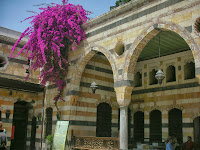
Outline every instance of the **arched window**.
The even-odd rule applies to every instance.
[[[196,78],[195,77],[195,64],[192,62],[185,64],[184,67],[184,78],[185,80],[190,79]]]
[[[169,136],[173,136],[176,137],[178,142],[181,143],[183,142],[183,138],[182,127],[182,111],[178,109],[175,108],[169,111]]]
[[[52,121],[53,109],[50,107],[46,109],[46,130],[45,134],[46,136],[51,135],[52,131]]]
[[[142,74],[139,72],[137,72],[134,76],[134,85],[135,87],[139,87],[142,86]]]
[[[194,141],[197,145],[199,149],[200,147],[200,117],[196,117],[194,120]]]
[[[153,110],[150,114],[150,141],[153,142],[162,142],[162,116],[160,111],[158,110]]]
[[[166,72],[166,82],[171,82],[176,81],[176,71],[174,66],[170,65],[171,66],[167,67]]]
[[[149,73],[149,85],[153,85],[158,83],[157,79],[155,78],[156,72],[156,70],[154,69],[150,72]]]
[[[106,103],[100,103],[97,107],[97,116],[96,131],[96,136],[99,137],[111,137],[111,132],[112,116],[112,109],[110,105]]]
[[[134,141],[137,142],[143,142],[144,140],[144,112],[138,111],[135,113],[134,114]]]

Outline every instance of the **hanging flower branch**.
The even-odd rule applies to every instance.
[[[67,69],[70,63],[67,60],[66,56],[69,45],[72,45],[72,50],[75,50],[75,46],[81,43],[81,41],[86,39],[85,33],[81,26],[83,24],[85,24],[88,19],[89,12],[85,10],[81,5],[75,5],[68,3],[68,1],[63,0],[63,5],[57,4],[52,3],[52,7],[48,5],[46,8],[39,8],[42,12],[26,19],[25,20],[32,18],[31,27],[29,27],[22,33],[20,37],[14,45],[11,53],[10,57],[12,57],[15,49],[18,44],[26,35],[29,39],[25,46],[19,51],[16,57],[20,55],[23,52],[25,52],[25,55],[29,54],[28,59],[32,62],[30,65],[29,70],[35,70],[41,68],[41,74],[38,78],[41,80],[41,84],[45,86],[48,80],[58,86],[59,93],[54,99],[57,105],[57,101],[61,96],[63,90],[66,85],[65,78],[67,74]],[[29,73],[27,77],[28,79]]]

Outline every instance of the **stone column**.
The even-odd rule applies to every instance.
[[[117,97],[117,101],[120,106],[120,149],[123,150],[128,150],[128,106],[131,100],[131,95],[133,88],[133,87],[128,86],[124,86],[122,87],[116,87],[115,89]]]

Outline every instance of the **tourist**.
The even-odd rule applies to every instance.
[[[187,150],[196,150],[196,146],[195,145],[193,141],[192,143],[192,138],[193,137],[189,136],[188,135],[187,142],[184,143],[184,148],[182,149]]]
[[[173,144],[173,140],[172,137],[169,137],[168,139],[168,143],[166,145],[166,150],[174,150],[174,148],[172,144]]]
[[[3,124],[0,120],[0,150],[6,150],[7,144],[7,139],[5,131],[5,129],[3,129]]]

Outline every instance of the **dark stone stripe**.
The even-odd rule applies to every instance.
[[[0,120],[4,123],[12,123],[13,119],[0,118],[2,119]]]
[[[70,125],[81,126],[96,126],[96,122],[88,121],[84,121],[72,120],[71,122],[70,120]],[[118,124],[116,123],[112,123],[112,127],[118,127]],[[57,121],[52,121],[52,125],[56,125]]]
[[[132,95],[134,95],[148,93],[162,91],[168,90],[172,90],[186,88],[197,87],[200,85],[196,82],[192,83],[190,83],[175,85],[163,87],[152,88],[150,89],[145,89],[134,91],[133,90]],[[120,81],[115,83],[114,87],[129,86],[133,86],[133,83],[130,83],[133,81]],[[97,89],[100,89],[101,90],[114,92],[114,88],[100,85],[99,84]],[[73,95],[79,95],[79,91],[68,91],[66,95],[68,96]],[[82,82],[81,81],[80,86],[90,88],[91,83]]]
[[[114,87],[128,86],[133,86],[133,81],[129,80],[125,80],[123,81],[119,81],[114,83]]]
[[[193,128],[194,127],[193,123],[182,123],[182,128]],[[163,123],[162,126],[162,128],[168,128],[169,127],[168,123]],[[150,124],[144,124],[144,128],[150,128]]]
[[[91,37],[100,33],[111,29],[124,24],[131,21],[135,20],[148,14],[150,14],[157,11],[173,5],[178,3],[184,0],[169,0],[167,1],[162,3],[147,9],[140,12],[131,16],[125,18],[121,20],[120,20],[108,25],[94,31],[90,32],[85,36],[90,37]]]
[[[66,94],[66,96],[73,95],[79,95],[80,92],[78,91],[70,90],[72,91],[68,91]]]
[[[195,69],[195,73],[196,75],[200,75],[200,67],[199,67]]]
[[[29,91],[34,92],[42,92],[44,91],[44,87],[43,89],[39,84],[36,84],[28,82],[17,80],[10,79],[6,78],[0,77],[0,86],[4,88],[8,88],[12,89]]]
[[[70,83],[71,79],[67,79],[67,81],[65,82]]]
[[[100,85],[98,85],[97,91],[98,89],[106,91],[114,92],[114,88]],[[81,81],[80,86],[85,87],[91,88],[90,87],[91,83],[82,82]]]
[[[21,64],[27,65],[27,61],[22,60],[14,58],[10,58],[9,61],[12,62],[13,62]]]
[[[78,60],[77,58],[76,60],[73,60],[69,63],[73,64],[76,64]]]
[[[162,126],[164,128],[168,128],[168,123],[163,123]]]
[[[122,75],[123,71],[123,69],[119,69],[118,71],[118,75]]]
[[[192,31],[192,26],[189,26],[187,27],[184,28],[191,33]]]
[[[182,126],[184,128],[193,128],[194,126],[194,124],[192,123],[183,123]]]
[[[87,64],[85,68],[93,70],[95,69],[95,71],[103,72],[104,73],[113,74],[112,70],[107,69],[98,67],[95,66],[95,67],[92,65]]]
[[[48,88],[49,89],[53,89],[58,87],[58,85],[54,84],[53,85],[49,85]]]
[[[13,46],[15,43],[10,41],[7,41],[0,39],[0,43],[1,43]],[[18,44],[17,47],[22,48],[23,48],[24,45],[20,44]]]
[[[12,77],[20,79],[23,79],[24,81],[25,77],[21,76],[14,75],[0,72],[0,76],[1,75],[8,77]],[[36,79],[30,78],[28,79],[35,81],[36,81]],[[38,80],[37,79],[37,81],[38,81]]]
[[[199,83],[195,82],[191,83],[189,83],[183,84],[174,85],[163,87],[159,87],[155,88],[145,89],[134,91],[132,93],[132,95],[134,95],[148,93],[161,91],[172,90],[185,88],[198,87],[199,85]]]

